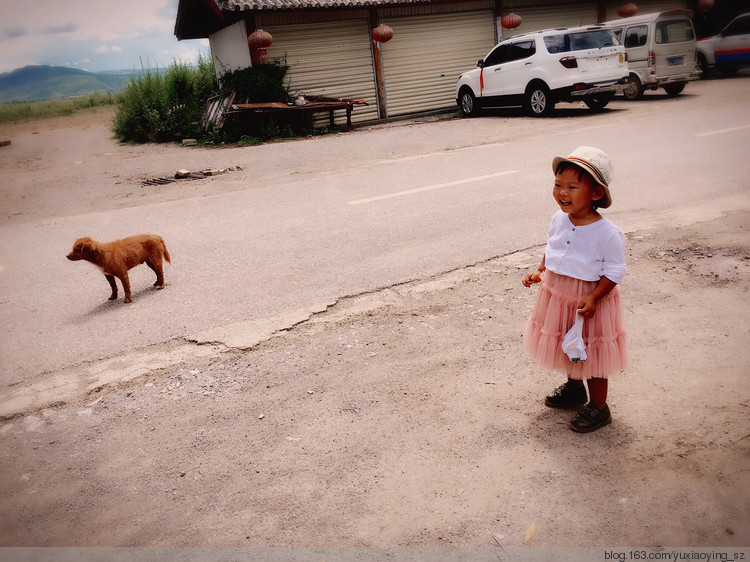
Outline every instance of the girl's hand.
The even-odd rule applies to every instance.
[[[597,303],[593,295],[590,295],[578,302],[578,314],[580,314],[585,318],[590,318],[594,316],[596,309]]]
[[[522,282],[525,287],[529,287],[533,284],[541,282],[541,271],[538,270],[525,276]]]

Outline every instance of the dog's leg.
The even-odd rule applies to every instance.
[[[128,273],[125,272],[119,277],[122,283],[125,295],[124,303],[129,303],[133,302],[129,281]]]
[[[116,284],[115,277],[111,275],[105,275],[106,278],[109,283],[110,286],[112,291],[111,295],[108,300],[116,300],[118,295],[118,289]]]
[[[156,273],[157,279],[153,286],[163,290],[164,286],[163,265],[161,259],[157,260],[148,259],[150,260],[145,261],[149,268],[150,268]]]

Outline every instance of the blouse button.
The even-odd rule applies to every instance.
[[[566,244],[570,244],[570,241],[567,241]]]

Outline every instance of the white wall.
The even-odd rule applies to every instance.
[[[252,66],[245,21],[240,21],[209,36],[209,42],[217,79],[220,79],[222,75],[228,71]]]

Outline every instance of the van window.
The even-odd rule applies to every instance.
[[[626,29],[624,39],[624,46],[627,48],[633,48],[646,45],[647,41],[647,35],[648,27],[645,25],[631,27]]]
[[[655,43],[660,44],[675,43],[679,42],[690,41],[694,39],[694,34],[692,26],[689,20],[674,20],[668,21],[657,22],[655,33]]]

